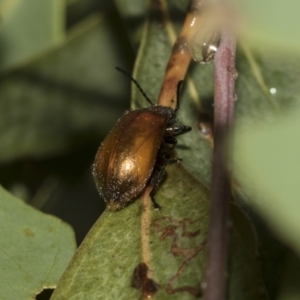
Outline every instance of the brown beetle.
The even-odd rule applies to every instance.
[[[171,159],[170,154],[175,147],[177,142],[175,136],[191,131],[191,127],[183,125],[177,123],[176,114],[178,107],[175,110],[169,107],[154,105],[144,92],[136,81],[122,69],[116,68],[132,79],[151,106],[147,108],[126,111],[102,143],[96,155],[93,167],[93,174],[99,193],[103,196],[109,210],[117,210],[122,208],[137,197],[145,188],[147,183],[152,185],[153,189],[150,195],[155,206],[159,207],[155,202],[152,197],[157,187],[164,177],[166,164],[180,161],[180,159]],[[177,90],[177,98],[179,93],[181,82],[179,82]]]

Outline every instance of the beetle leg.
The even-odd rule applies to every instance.
[[[174,158],[170,159],[166,162],[169,164],[178,163],[182,161],[182,159],[180,158]]]
[[[159,151],[157,160],[151,177],[149,183],[153,188],[150,195],[153,205],[155,209],[161,209],[160,205],[155,201],[154,196],[160,184],[163,180],[165,176],[165,168],[167,164],[177,163],[183,160],[179,158],[170,158],[170,154],[175,147],[177,143],[175,136],[185,133],[191,130],[191,127],[179,124],[172,126],[166,128],[164,140]]]
[[[169,136],[176,136],[182,134],[183,134],[190,131],[191,129],[191,127],[190,126],[186,126],[181,124],[177,125],[176,125],[166,128],[166,134]]]
[[[152,194],[152,191],[150,194],[151,199],[154,209],[160,210],[162,208],[155,200]]]
[[[154,186],[153,187],[152,191],[150,193],[151,200],[155,209],[159,209],[162,207],[155,201],[154,197],[154,193],[155,194],[159,186],[165,177],[165,167],[166,163],[165,160],[164,160],[159,163],[158,161],[157,164],[155,166],[153,173],[150,180],[150,185]]]
[[[158,188],[160,184],[163,180],[165,176],[165,172],[164,171],[162,172],[158,172],[161,174],[158,174],[156,178],[152,178],[154,179],[152,180],[156,182],[153,182],[153,188],[151,192],[150,193],[151,200],[155,209],[161,209],[161,207],[155,200],[154,196],[157,191]]]
[[[165,136],[164,141],[165,139],[165,142],[169,144],[176,145],[177,143],[177,139],[173,136]]]
[[[161,165],[166,165],[165,159],[172,151],[176,146],[177,145],[177,141],[175,137],[171,136],[165,136],[164,138],[164,142],[163,142],[159,151],[158,158],[159,156],[161,161],[164,160],[160,164]],[[158,165],[159,163],[157,161]]]

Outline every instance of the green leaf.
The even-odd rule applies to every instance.
[[[235,153],[237,168],[242,173],[238,173],[241,182],[246,192],[250,193],[251,197],[251,204],[254,205],[265,218],[280,237],[291,246],[300,254],[300,244],[299,240],[300,228],[300,220],[298,214],[300,207],[299,199],[300,195],[300,190],[298,182],[300,175],[300,167],[296,162],[298,161],[300,148],[300,142],[297,138],[300,128],[299,115],[294,113],[285,118],[279,118],[267,125],[263,124],[253,126],[252,130],[247,132],[247,136],[243,130],[236,134],[235,143]]]
[[[128,36],[134,48],[137,48],[140,42],[142,33],[143,33],[144,18],[146,10],[146,3],[142,1],[127,1],[125,2],[121,0],[114,0],[119,12],[122,16],[122,18],[126,26],[127,31],[129,31]]]
[[[168,283],[171,290],[181,287],[199,289],[203,272],[205,252],[203,248],[205,240],[207,223],[207,189],[200,185],[180,167],[171,165],[168,169],[168,176],[164,185],[157,193],[156,198],[162,207],[159,211],[153,209],[151,204],[145,211],[139,198],[132,204],[118,212],[105,212],[96,223],[81,246],[54,293],[52,299],[71,299],[72,297],[80,299],[138,299],[142,291],[131,287],[134,268],[141,262],[148,262],[151,273],[151,278],[160,286],[155,299],[191,299],[195,298],[189,293],[179,292],[169,296],[166,290]],[[179,271],[183,265],[182,275]]]
[[[13,68],[30,60],[36,55],[61,41],[64,37],[65,32],[64,30],[65,18],[64,13],[65,5],[64,1],[56,0],[3,0],[0,5],[1,17],[2,25],[0,33],[1,53],[0,72]]]
[[[300,42],[297,34],[300,28],[298,15],[299,5],[298,1],[289,0],[284,2],[279,0],[271,1],[272,0],[262,1],[256,0],[252,1],[236,0],[239,15],[238,18],[240,22],[241,35],[243,39],[247,39],[251,46],[261,50],[275,52],[273,51],[281,52],[285,55],[298,54],[300,49]]]
[[[157,193],[155,198],[163,209],[156,211],[151,204],[145,208],[140,198],[121,211],[113,212],[106,211],[99,219],[89,233],[66,271],[53,295],[52,300],[63,299],[138,299],[142,293],[141,289],[132,288],[133,270],[142,262],[147,263],[150,271],[149,277],[159,286],[155,299],[194,299],[196,294],[201,293],[201,285],[204,279],[206,253],[205,249],[206,243],[208,216],[208,190],[198,182],[179,165],[167,167],[167,179]],[[236,206],[232,206],[232,211],[234,226],[232,231],[229,290],[230,299],[264,299],[264,288],[260,274],[260,268],[256,255],[256,240],[248,219],[241,212]]]
[[[264,129],[269,124],[274,124],[280,121],[283,116],[288,116],[289,112],[299,110],[298,105],[300,89],[298,79],[300,74],[299,61],[296,56],[279,56],[268,51],[256,52],[242,44],[241,48],[238,52],[237,69],[239,73],[237,84],[237,97],[235,118],[235,132],[233,152],[235,176],[237,192],[243,197],[243,206],[250,213],[251,219],[259,235],[260,250],[262,257],[262,268],[265,281],[268,285],[270,295],[276,297],[281,280],[282,266],[282,257],[286,250],[280,241],[288,241],[276,228],[281,227],[282,219],[274,213],[275,208],[273,199],[262,197],[261,193],[256,190],[256,184],[251,182],[252,176],[257,177],[252,172],[254,166],[248,159],[254,155],[249,153],[255,148],[256,155],[262,145],[257,144],[249,147],[257,127],[257,132]],[[260,175],[255,179],[255,183],[261,176],[260,166],[255,173]],[[270,156],[278,148],[276,147],[266,155]],[[285,180],[290,179],[290,174],[284,174]],[[271,231],[265,228],[264,222],[270,227]],[[276,133],[277,142],[281,144],[279,137]],[[246,166],[244,159],[249,154]],[[283,152],[278,159],[284,159]],[[275,164],[270,170],[274,173]],[[269,214],[273,215],[272,222]],[[248,162],[251,166],[248,171]]]
[[[26,156],[41,158],[46,156],[64,152],[74,145],[93,140],[100,140],[99,135],[104,135],[111,127],[124,110],[126,103],[126,85],[128,88],[128,80],[122,76],[114,69],[114,65],[123,65],[126,57],[120,46],[121,40],[116,37],[114,29],[111,25],[110,19],[97,16],[92,16],[75,29],[64,45],[55,49],[51,52],[26,67],[3,78],[0,84],[1,109],[5,112],[0,121],[0,141],[1,147],[0,162],[6,162],[10,160]]]
[[[43,288],[54,288],[71,258],[76,248],[73,230],[69,226],[53,216],[47,215],[40,212],[27,205],[22,201],[16,198],[0,187],[0,220],[1,224],[0,243],[0,262],[1,268],[0,299],[33,299]]]

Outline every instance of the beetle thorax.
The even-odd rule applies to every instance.
[[[151,111],[164,117],[167,121],[167,123],[172,123],[176,121],[176,113],[174,109],[170,107],[162,106],[158,105],[155,105],[146,109],[150,111]]]

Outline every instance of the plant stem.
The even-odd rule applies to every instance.
[[[213,159],[212,182],[212,187],[208,241],[208,255],[205,284],[204,289],[204,300],[224,300],[226,293],[226,283],[227,261],[228,244],[229,234],[228,230],[229,218],[229,207],[231,191],[230,186],[229,172],[227,171],[228,159],[226,149],[225,139],[232,124],[234,107],[235,81],[236,74],[235,65],[235,52],[236,42],[234,37],[229,30],[222,33],[220,46],[215,56],[215,68],[214,72],[215,82],[214,115],[214,146]]]

